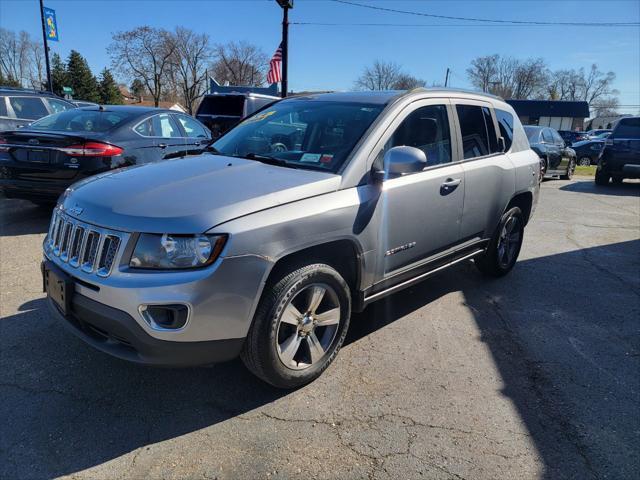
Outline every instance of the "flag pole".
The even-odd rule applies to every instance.
[[[282,35],[282,76],[281,89],[282,87],[281,97],[284,98],[287,96],[288,84],[288,29],[289,25],[288,18],[288,13],[289,7],[287,3],[283,7]]]
[[[53,92],[51,75],[49,57],[49,51],[47,38],[46,31],[46,26],[45,21],[43,0],[39,1],[43,37],[45,58],[48,91]]]

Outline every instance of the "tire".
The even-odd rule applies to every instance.
[[[567,180],[571,180],[575,171],[576,165],[576,160],[572,158],[569,162],[567,169],[566,175],[562,175],[562,179]]]
[[[297,388],[314,380],[331,364],[343,343],[348,329],[351,311],[351,296],[349,286],[336,270],[326,264],[312,264],[289,272],[267,285],[255,315],[241,354],[242,359],[248,369],[258,377],[276,387],[286,389]]]
[[[601,170],[596,170],[595,177],[595,184],[599,186],[605,186],[609,184],[610,176],[609,174]]]
[[[578,165],[583,166],[590,166],[591,164],[591,158],[587,156],[583,156],[585,157],[581,157],[578,161]]]
[[[474,262],[478,269],[485,275],[496,277],[501,277],[509,273],[514,266],[516,262],[521,249],[524,231],[524,218],[521,210],[517,207],[513,207],[506,211],[503,215],[484,253],[481,257],[477,257]]]
[[[547,170],[548,163],[548,159],[544,158],[541,158],[540,163],[540,181],[542,181],[545,177]]]

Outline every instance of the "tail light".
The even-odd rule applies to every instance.
[[[95,156],[100,157],[122,155],[123,149],[117,146],[100,142],[87,142],[83,145],[70,145],[72,146],[58,148],[58,150],[73,156]]]
[[[0,137],[0,152],[7,152],[9,151],[8,142],[5,138]]]

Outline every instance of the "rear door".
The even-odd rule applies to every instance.
[[[159,161],[184,155],[185,150],[184,141],[182,134],[177,124],[169,113],[161,113],[150,116],[139,122],[133,127],[135,133],[146,140],[146,142],[141,142],[137,163],[145,163]]]
[[[559,150],[560,161],[556,169],[564,172],[568,169],[568,165],[570,160],[570,150],[565,146],[565,142],[556,130],[551,130],[553,138],[554,144]]]
[[[513,164],[503,150],[502,144],[510,146],[510,139],[505,137],[508,133],[498,135],[500,127],[496,120],[492,105],[486,102],[466,100],[454,100],[457,125],[460,136],[460,147],[463,153],[463,161],[462,166],[465,178],[464,205],[460,236],[463,241],[471,241],[490,237],[515,187]],[[499,142],[497,137],[503,137],[503,141]]]
[[[557,145],[553,135],[552,130],[548,128],[544,128],[541,135],[542,139],[542,143],[544,144],[547,155],[548,163],[547,168],[547,172],[558,170],[560,164],[562,160],[561,151],[559,145]]]
[[[17,121],[17,125],[26,125],[45,116],[49,115],[49,111],[44,103],[42,98],[35,96],[8,96],[9,103],[8,106],[14,117]]]
[[[186,155],[196,155],[202,153],[204,147],[208,144],[212,134],[198,121],[192,117],[184,114],[172,114],[178,125],[181,129],[185,146]]]

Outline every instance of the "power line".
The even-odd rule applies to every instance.
[[[540,21],[518,20],[486,19],[481,18],[450,16],[389,8],[378,6],[359,3],[348,0],[330,0],[337,3],[375,10],[410,15],[450,20],[459,20],[463,21],[502,24],[531,25],[576,26],[640,26],[640,22],[546,22]]]
[[[289,25],[314,26],[331,26],[342,27],[346,26],[367,27],[456,27],[463,27],[467,28],[480,27],[504,27],[508,28],[523,27],[553,27],[558,25],[552,24],[484,24],[480,23],[472,24],[446,24],[442,23],[436,24],[421,24],[399,23],[378,23],[374,22],[368,23],[347,23],[325,22],[303,22],[305,21],[295,22],[291,21]],[[564,25],[567,27],[588,27],[595,28],[602,27],[609,28],[632,27],[636,28],[640,26],[640,23],[636,25],[618,25],[604,24]]]

